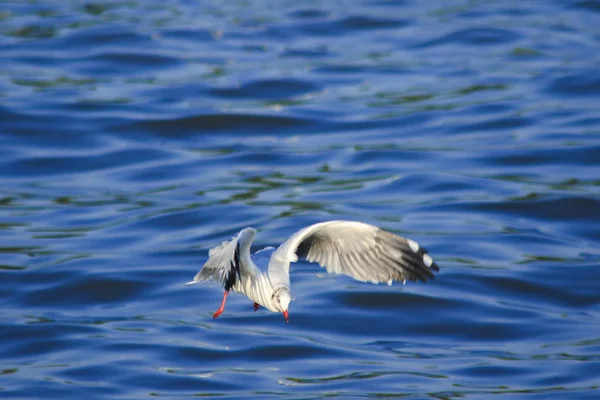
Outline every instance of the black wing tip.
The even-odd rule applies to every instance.
[[[235,270],[239,279],[241,280],[240,267],[240,247],[239,240],[236,245],[236,247],[234,255]]]
[[[438,264],[434,261],[432,257],[429,256],[426,249],[421,249],[420,256],[420,261],[417,262],[416,268],[417,268],[424,273],[420,277],[420,281],[424,282],[435,279],[436,273],[440,271]]]
[[[241,282],[240,265],[240,247],[238,242],[235,249],[234,256],[230,263],[229,269],[227,273],[227,276],[224,283],[224,287],[225,291],[229,291],[236,283],[238,278],[239,278]]]
[[[236,283],[237,277],[235,274],[229,273],[224,283],[224,289],[225,291],[229,291]]]
[[[435,278],[435,273],[440,271],[439,266],[429,254],[427,249],[420,246],[417,242],[397,235],[389,231],[381,230],[383,232],[382,237],[387,243],[392,245],[402,252],[403,259],[399,266],[402,268],[401,279],[414,282],[426,282]]]

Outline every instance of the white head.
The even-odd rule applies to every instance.
[[[272,298],[276,309],[280,311],[284,316],[287,324],[289,322],[288,308],[291,300],[291,295],[289,289],[285,287],[279,287],[274,293]]]

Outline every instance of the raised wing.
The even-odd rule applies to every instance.
[[[268,270],[271,275],[271,267],[285,269],[288,274],[289,262],[295,262],[299,258],[318,263],[330,273],[347,275],[359,281],[377,283],[384,282],[390,284],[394,281],[425,281],[434,278],[434,272],[439,271],[439,267],[428,254],[426,250],[413,241],[368,224],[349,221],[331,221],[313,225],[299,231],[282,244],[273,257],[276,261]]]
[[[230,290],[242,276],[244,268],[251,268],[254,266],[248,265],[250,258],[250,247],[256,233],[256,230],[252,228],[245,228],[235,237],[230,241],[224,241],[220,245],[213,248],[209,251],[209,258],[202,268],[194,277],[192,281],[185,284],[189,285],[212,279],[222,284],[226,291]]]

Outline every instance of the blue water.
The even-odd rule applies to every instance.
[[[319,399],[328,398],[485,399],[600,399],[600,125],[600,4],[596,1],[242,1],[37,1],[0,1],[0,398],[28,399],[190,397]],[[301,262],[293,266],[290,322],[263,309],[254,313],[250,300],[233,293],[221,318],[212,320],[223,293],[217,285],[184,286],[204,263],[209,249],[249,225],[259,230],[254,249],[278,244],[305,225],[330,219],[349,219],[373,223],[425,245],[442,269],[436,279],[428,284],[370,285],[328,275],[318,266]]]

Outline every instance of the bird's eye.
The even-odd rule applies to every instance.
[[[280,304],[280,298],[277,298],[278,303]]]

